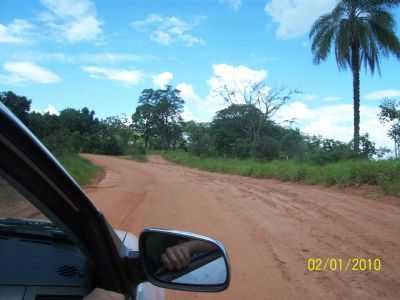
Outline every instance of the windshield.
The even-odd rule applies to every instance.
[[[43,219],[49,221],[47,217],[42,214],[40,210],[33,206],[31,202],[11,185],[4,177],[0,175],[0,218],[11,218],[38,219]]]

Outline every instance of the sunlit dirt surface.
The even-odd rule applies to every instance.
[[[224,243],[230,255],[232,270],[231,286],[227,291],[217,294],[167,292],[168,299],[247,299],[251,300],[264,299],[400,299],[400,207],[395,201],[373,200],[361,196],[349,189],[344,191],[319,187],[204,172],[172,164],[154,155],[147,164],[106,156],[89,155],[89,159],[106,169],[105,177],[98,183],[85,190],[114,226],[138,235],[145,226],[172,228],[204,234],[216,238]],[[328,271],[310,272],[306,270],[306,259],[318,257],[347,259],[353,257],[379,258],[383,262],[381,272],[363,271],[332,272]]]

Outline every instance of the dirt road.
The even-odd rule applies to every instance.
[[[150,163],[141,163],[110,157],[89,155],[90,160],[106,168],[105,178],[96,185],[86,189],[89,195],[114,226],[138,234],[146,226],[164,227],[196,232],[216,238],[224,243],[230,255],[232,270],[232,279],[230,289],[220,294],[197,294],[177,292],[169,292],[169,299],[247,299],[251,300],[264,299],[375,299],[400,299],[400,206],[320,187],[306,186],[269,180],[263,180],[204,172],[171,164],[158,157],[152,157]],[[333,257],[346,259],[352,257],[382,258],[382,272],[306,272],[306,259],[310,257]]]

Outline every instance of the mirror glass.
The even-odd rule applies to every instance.
[[[142,242],[145,267],[150,274],[157,280],[161,282],[195,286],[222,285],[227,281],[228,274],[227,267],[223,250],[219,245],[211,241],[199,238],[163,232],[147,232]]]

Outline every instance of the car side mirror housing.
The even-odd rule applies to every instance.
[[[177,231],[152,228],[148,228],[143,231],[139,238],[139,246],[141,261],[146,276],[148,281],[155,285],[163,288],[190,291],[203,292],[217,292],[222,291],[228,288],[230,281],[230,274],[229,259],[226,251],[223,245],[219,242],[208,237],[186,232]]]

